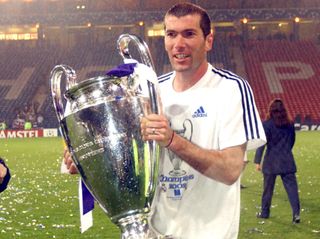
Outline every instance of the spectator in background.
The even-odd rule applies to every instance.
[[[30,129],[38,127],[37,115],[36,114],[35,109],[33,106],[33,104],[27,105],[29,104],[25,104],[23,108],[17,109],[16,110],[16,116],[12,123],[12,129],[22,130],[23,129]],[[31,128],[30,126],[31,123]]]
[[[9,168],[7,166],[2,158],[0,158],[0,192],[2,192],[6,189],[11,177]]]
[[[44,116],[43,118],[42,114],[39,113],[37,116],[36,124],[37,128],[43,128],[44,120]]]
[[[25,106],[21,113],[22,113],[23,118],[25,119],[26,123],[31,123],[31,129],[35,123],[37,119],[36,118],[35,110],[34,109],[33,104],[30,104]]]
[[[6,121],[2,119],[0,121],[0,130],[5,130],[7,127]]]
[[[256,169],[261,172],[261,165],[262,163],[262,170],[264,181],[261,207],[261,211],[257,215],[258,218],[269,218],[271,203],[276,179],[277,175],[281,177],[285,189],[287,193],[291,205],[293,218],[292,219],[293,223],[300,223],[300,205],[296,175],[295,174],[297,170],[292,151],[295,141],[295,130],[293,122],[289,119],[285,105],[281,99],[275,99],[270,104],[267,119],[263,124],[263,125],[267,139],[267,144],[260,147],[256,150],[254,161],[256,164]],[[264,157],[263,162],[261,163],[265,146],[266,150]]]
[[[31,130],[32,128],[32,123],[30,121],[26,121],[24,125],[24,130]]]
[[[27,118],[30,111],[30,106],[28,104],[24,104],[24,107],[20,110],[19,114],[20,113],[21,118],[26,119]]]
[[[19,130],[24,129],[25,121],[25,119],[21,117],[20,113],[19,113],[15,116],[17,117],[13,120],[12,127],[13,129],[17,129]]]

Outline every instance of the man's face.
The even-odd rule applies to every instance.
[[[172,66],[174,70],[178,72],[195,71],[206,59],[206,53],[212,48],[212,44],[213,38],[211,33],[205,38],[202,31],[200,27],[200,15],[189,15],[178,18],[174,16],[169,15],[165,17],[165,48],[167,52]]]

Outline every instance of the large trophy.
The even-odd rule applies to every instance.
[[[160,150],[155,141],[143,141],[140,131],[140,117],[152,113],[159,113],[159,107],[157,91],[155,83],[150,80],[142,80],[140,76],[134,72],[129,75],[119,77],[110,75],[100,76],[77,82],[75,71],[67,65],[58,65],[52,70],[50,78],[53,101],[62,134],[83,181],[97,201],[113,222],[121,228],[121,239],[163,238],[148,225],[148,215],[155,190],[158,174],[158,161]],[[129,51],[129,43],[133,42],[137,49],[143,64],[153,69],[152,59],[147,45],[139,38],[133,35],[125,34],[120,36],[117,43],[119,52],[125,60],[132,58]],[[64,96],[66,103],[62,99],[61,87],[62,83],[62,78],[65,82],[65,89]]]

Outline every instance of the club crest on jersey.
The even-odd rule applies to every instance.
[[[193,113],[192,117],[194,118],[207,117],[207,114],[204,109],[203,106],[201,106]]]

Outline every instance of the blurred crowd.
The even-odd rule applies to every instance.
[[[6,120],[2,119],[0,121],[0,130],[10,129],[25,130],[38,128],[42,128],[43,126],[43,122],[44,118],[40,112],[38,111],[39,107],[39,103],[35,102],[30,104],[26,104],[22,107],[15,110],[16,112],[15,117],[12,122],[6,122]]]

